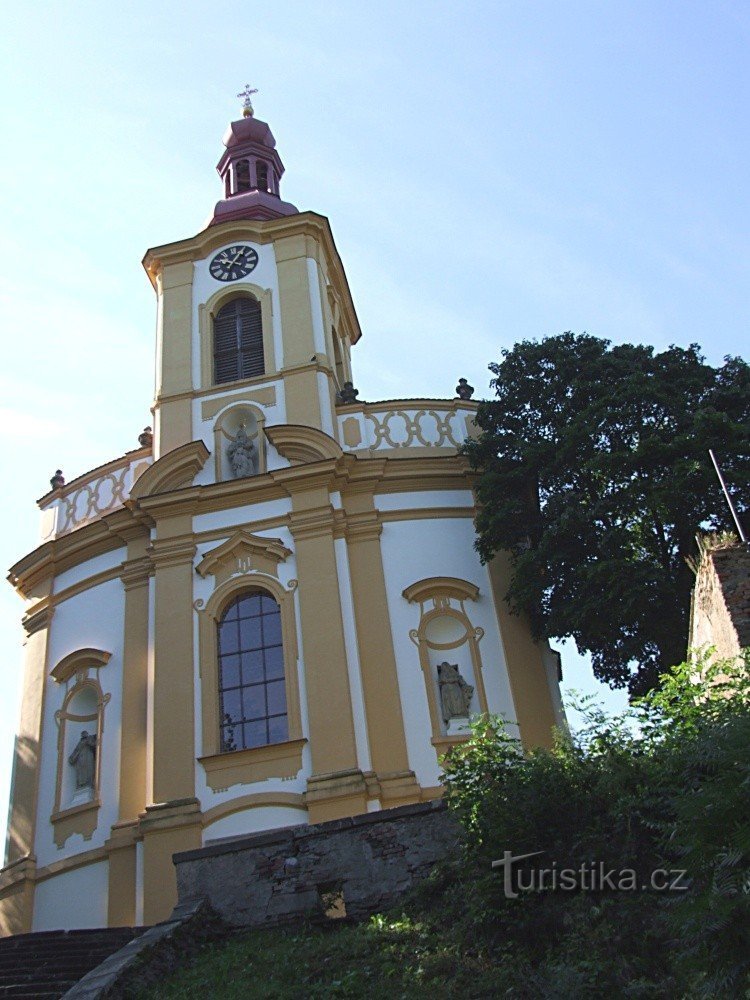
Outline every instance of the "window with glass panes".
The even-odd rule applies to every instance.
[[[222,751],[245,749],[285,741],[288,737],[288,731],[280,608],[274,598],[265,592],[247,592],[240,595],[227,607],[218,624],[218,648]]]

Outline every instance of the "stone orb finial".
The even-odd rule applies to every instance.
[[[467,400],[471,399],[475,390],[473,386],[469,385],[468,381],[464,378],[460,378],[455,390],[458,397],[463,400]]]
[[[58,469],[50,480],[51,488],[55,490],[62,488],[65,484],[65,479],[62,473],[62,470]]]

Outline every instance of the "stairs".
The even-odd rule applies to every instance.
[[[144,928],[112,928],[38,932],[17,935],[0,939],[0,998],[10,997],[40,1000],[57,1000],[88,972],[140,934]]]

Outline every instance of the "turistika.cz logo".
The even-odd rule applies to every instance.
[[[512,867],[517,863],[545,853],[540,851],[517,855],[505,850],[502,858],[492,862],[492,869],[502,869],[504,894],[508,898],[517,898],[522,892],[563,891],[622,891],[626,892],[643,891],[687,891],[686,870],[654,869],[644,877],[631,868],[618,869],[598,861],[583,863],[577,868],[561,867],[554,861],[551,867]]]

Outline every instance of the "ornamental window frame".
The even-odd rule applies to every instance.
[[[423,676],[432,734],[431,741],[439,757],[455,744],[464,742],[470,738],[470,734],[448,734],[441,717],[436,668],[431,662],[431,652],[441,655],[467,647],[471,664],[476,697],[481,716],[489,713],[483,674],[483,665],[479,644],[485,633],[483,629],[474,625],[465,606],[466,600],[477,601],[480,588],[469,582],[458,578],[434,577],[421,580],[406,588],[402,595],[408,602],[420,605],[420,616],[417,628],[410,630],[409,637],[418,649],[419,661]],[[430,623],[442,618],[454,621],[464,631],[455,639],[444,643],[430,638],[428,634]]]
[[[273,329],[273,302],[271,290],[247,281],[232,282],[230,287],[218,289],[207,301],[199,306],[198,322],[200,345],[200,388],[204,390],[224,391],[241,385],[262,383],[270,380],[277,371]],[[215,382],[214,377],[214,321],[220,310],[231,301],[243,297],[251,298],[260,303],[264,369],[262,374],[225,382]]]
[[[215,576],[216,587],[207,601],[197,600],[194,605],[198,614],[199,660],[202,722],[201,727],[201,755],[198,759],[203,766],[209,787],[216,792],[236,784],[249,784],[272,777],[286,778],[295,776],[302,767],[302,750],[306,742],[302,729],[299,681],[299,658],[295,604],[296,580],[285,587],[275,574],[278,563],[291,554],[278,539],[255,535],[242,529],[206,555],[196,568],[200,576]],[[221,750],[221,711],[219,685],[218,625],[225,610],[238,595],[249,591],[266,593],[274,599],[280,608],[288,732],[286,741],[247,749]]]
[[[54,839],[57,847],[62,848],[69,837],[78,832],[86,840],[90,839],[98,824],[98,813],[101,803],[102,751],[105,716],[105,709],[111,698],[110,694],[103,691],[98,672],[109,662],[112,653],[94,648],[82,648],[71,653],[58,662],[50,674],[57,684],[66,686],[61,708],[55,711],[54,717],[58,730],[56,775],[54,805],[50,819],[54,829]],[[70,737],[70,731],[82,732],[88,722],[95,730],[96,738],[95,771],[90,798],[76,803],[73,796],[66,793],[66,767],[70,767],[68,759],[75,746]],[[78,704],[87,692],[94,696],[93,710],[82,713]]]

